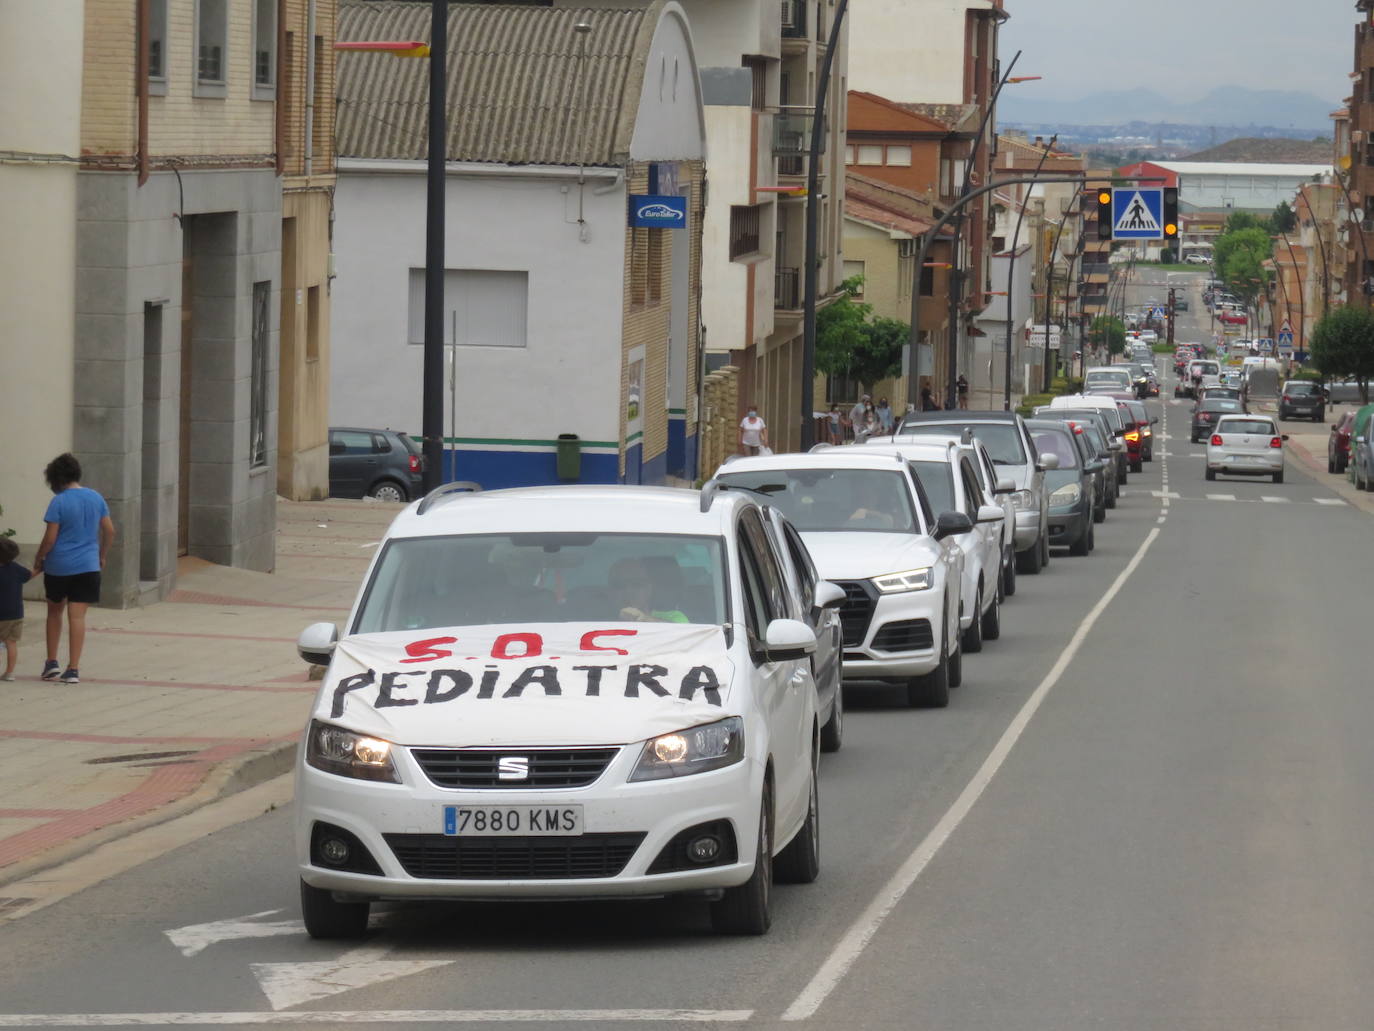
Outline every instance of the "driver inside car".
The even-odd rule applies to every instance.
[[[608,584],[615,604],[619,610],[619,617],[628,621],[688,623],[688,617],[681,611],[675,608],[655,607],[655,582],[651,577],[645,561],[637,558],[626,558],[615,561],[608,574]]]

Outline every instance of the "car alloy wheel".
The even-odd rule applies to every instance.
[[[802,827],[774,861],[774,877],[778,883],[813,883],[818,876],[820,869],[820,850],[818,772],[819,757],[814,752],[808,791],[808,809]]]
[[[773,862],[771,848],[771,827],[773,811],[771,783],[765,781],[762,795],[757,845],[753,873],[744,884],[726,889],[721,899],[711,904],[712,927],[719,933],[743,935],[760,935],[767,932],[771,924],[771,892],[773,876]]]
[[[384,480],[374,485],[369,492],[369,496],[381,501],[392,502],[404,502],[408,500],[405,491],[392,480]]]
[[[983,647],[982,618],[983,606],[983,592],[981,584],[976,594],[972,620],[967,630],[963,631],[962,642],[962,650],[967,654],[975,654],[981,651]]]

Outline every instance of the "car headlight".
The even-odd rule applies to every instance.
[[[933,572],[931,566],[904,571],[891,573],[872,578],[872,581],[881,593],[890,594],[926,590],[933,586]]]
[[[1011,493],[1010,498],[1013,506],[1018,509],[1031,509],[1035,507],[1035,499],[1033,493],[1028,490],[1017,490]]]
[[[1080,500],[1082,493],[1081,486],[1077,483],[1070,483],[1055,490],[1049,498],[1051,505],[1066,505],[1075,503]]]
[[[722,768],[742,761],[744,754],[743,720],[739,717],[732,717],[715,722],[659,736],[647,741],[629,778],[631,782],[670,778],[690,775]]]
[[[389,742],[318,721],[312,721],[307,733],[306,762],[317,769],[337,775],[359,779],[397,783],[401,782],[392,761],[392,747]]]

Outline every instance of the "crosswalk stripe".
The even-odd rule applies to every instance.
[[[1236,496],[1232,494],[1207,494],[1206,496],[1208,500],[1221,501],[1236,501]]]
[[[1273,503],[1289,503],[1290,499],[1286,497],[1266,496],[1261,496],[1261,500],[1264,502]]]
[[[1347,504],[1345,500],[1338,498],[1317,498],[1314,499],[1317,504],[1335,506],[1343,506]]]

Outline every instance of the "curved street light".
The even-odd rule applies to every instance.
[[[1011,243],[1011,251],[1008,257],[1006,339],[1006,354],[1004,366],[1004,411],[1011,411],[1011,383],[1012,367],[1013,323],[1014,319],[1012,302],[1014,273],[1020,234],[1023,223],[1026,205],[1030,198],[1030,191],[1033,187],[1058,138],[1057,132],[1050,140],[1040,157],[1025,196],[1022,201]]]

